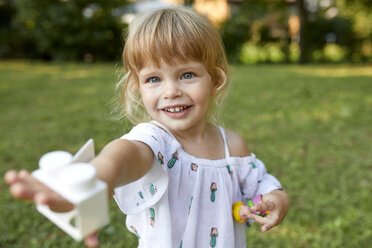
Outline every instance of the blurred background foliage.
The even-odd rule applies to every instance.
[[[221,26],[221,32],[230,60],[248,63],[268,62],[272,63],[281,62],[298,62],[302,63],[313,62],[352,62],[363,63],[372,61],[372,2],[368,0],[357,1],[347,0],[321,0],[263,1],[245,0],[237,9],[232,11],[232,16]]]
[[[230,62],[247,63],[290,63],[327,62],[368,63],[372,62],[372,0],[236,0],[227,1],[230,7],[230,17],[218,26],[225,44]],[[12,59],[18,58],[66,61],[77,60],[92,61],[119,60],[123,44],[123,31],[127,25],[122,18],[125,13],[125,7],[139,1],[109,0],[0,0],[0,58]],[[178,1],[190,6],[197,1]]]
[[[1,15],[0,32],[1,45],[0,50],[0,56],[4,58],[22,58],[50,60],[84,60],[88,61],[97,60],[114,60],[120,58],[120,54],[123,45],[122,38],[122,31],[125,27],[113,13],[114,9],[122,6],[125,1],[115,1],[97,0],[93,1],[85,0],[64,1],[56,0],[0,0],[0,11]]]

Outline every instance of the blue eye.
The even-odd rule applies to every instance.
[[[156,83],[161,82],[160,78],[158,77],[151,77],[146,80],[151,83]]]
[[[196,75],[194,73],[190,72],[186,73],[184,73],[181,78],[182,79],[190,79],[194,77]]]

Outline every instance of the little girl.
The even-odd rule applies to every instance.
[[[246,234],[245,225],[234,220],[232,210],[234,202],[241,201],[245,202],[257,195],[263,195],[262,200],[253,210],[263,210],[271,212],[266,218],[249,213],[243,217],[256,220],[262,227],[263,232],[281,223],[289,208],[289,200],[287,194],[281,190],[281,185],[274,177],[266,173],[265,165],[250,152],[243,138],[234,132],[215,125],[216,115],[229,87],[227,64],[222,43],[218,33],[205,18],[184,7],[175,7],[151,12],[138,18],[130,25],[123,54],[126,75],[122,81],[124,116],[137,125],[126,135],[109,143],[91,163],[96,167],[99,178],[107,183],[119,207],[127,216],[127,228],[138,237],[140,247],[245,247]],[[49,205],[52,209],[60,211],[71,209],[71,205],[31,177],[29,173],[10,171],[4,176],[14,197],[33,200],[37,203]],[[85,240],[86,244],[91,247],[98,245],[95,233]]]

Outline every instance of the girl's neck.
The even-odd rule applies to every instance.
[[[200,127],[199,129],[187,130],[181,133],[171,132],[182,146],[183,150],[195,157],[216,160],[225,158],[224,149],[224,143],[219,130],[216,126],[206,122],[204,128]]]
[[[216,128],[214,126],[207,122],[203,122],[205,123],[200,123],[200,124],[191,128],[184,130],[169,130],[182,145],[182,141],[186,141],[201,142],[207,138],[209,133],[210,133],[212,128]]]

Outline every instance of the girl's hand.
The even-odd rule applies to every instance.
[[[74,206],[69,202],[63,198],[46,186],[34,178],[28,171],[24,170],[18,171],[10,170],[5,174],[4,178],[5,182],[9,185],[11,195],[15,198],[33,202],[36,204],[49,205],[50,209],[56,212],[64,212],[72,210]]]
[[[74,206],[55,192],[37,180],[26,170],[22,170],[18,172],[14,170],[10,170],[5,174],[4,178],[5,182],[9,185],[11,195],[15,198],[33,202],[36,204],[48,205],[50,209],[56,212],[64,212],[72,210]],[[98,236],[98,232],[96,232],[83,239],[87,247],[96,247],[99,245]]]
[[[256,205],[251,208],[254,211],[268,211],[269,213],[267,216],[263,217],[251,213],[247,213],[247,217],[254,220],[262,226],[261,231],[265,232],[278,225],[282,222],[286,215],[289,209],[290,205],[290,201],[288,195],[284,191],[280,190],[275,190],[270,193],[266,194],[262,196],[262,203]]]

